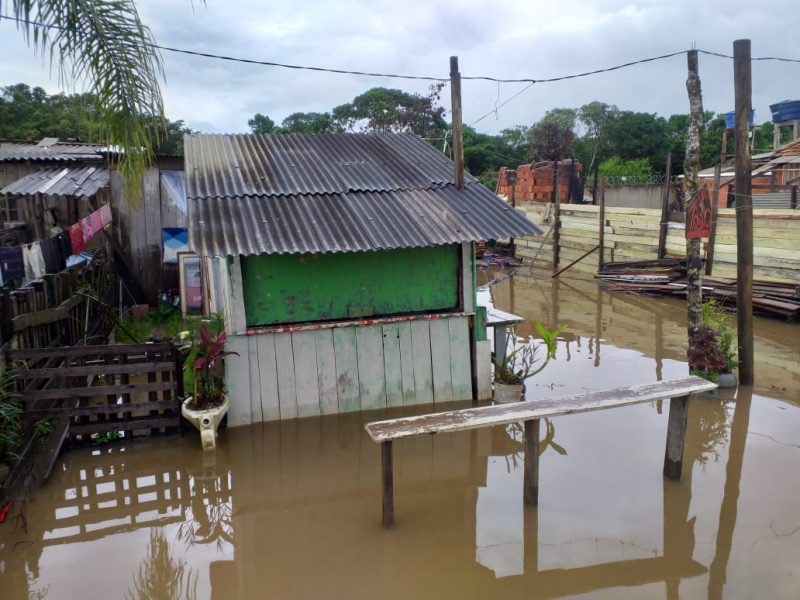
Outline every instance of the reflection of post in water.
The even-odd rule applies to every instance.
[[[596,316],[595,326],[594,353],[594,367],[598,367],[600,363],[600,356],[602,329],[603,300],[602,291],[598,284],[597,289]]]
[[[750,386],[739,386],[737,393],[736,404],[730,430],[730,438],[723,498],[721,506],[717,534],[715,555],[710,567],[708,598],[712,600],[722,598],[726,577],[727,566],[731,551],[733,535],[736,523],[740,483],[746,439],[748,433],[752,390]]]
[[[662,374],[664,353],[663,342],[663,318],[660,313],[654,312],[655,320],[655,324],[654,333],[655,337],[654,341],[655,351],[656,373],[656,380],[661,382],[663,378]]]

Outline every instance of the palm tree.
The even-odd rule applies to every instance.
[[[136,204],[140,196],[140,181],[146,167],[153,158],[153,149],[164,129],[163,104],[159,84],[163,74],[161,58],[149,28],[142,24],[133,0],[4,0],[0,0],[0,14],[10,4],[13,17],[31,47],[58,67],[60,80],[64,85],[88,84],[89,91],[97,97],[103,141],[117,151],[112,154],[123,181],[123,192],[128,201]]]

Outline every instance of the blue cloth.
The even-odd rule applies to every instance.
[[[163,254],[163,264],[177,264],[177,254],[180,252],[186,252],[189,250],[188,243],[188,231],[184,228],[163,228],[162,232]]]
[[[25,274],[22,246],[12,246],[10,247],[0,247],[0,270],[2,273],[3,281],[6,282],[15,278],[24,278]]]

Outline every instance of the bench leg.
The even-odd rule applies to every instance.
[[[382,520],[385,527],[393,526],[394,517],[393,494],[393,470],[392,441],[386,441],[381,443],[382,455]]]
[[[524,468],[524,503],[531,505],[538,505],[539,477],[539,436],[540,432],[539,419],[524,421],[524,445],[525,449]]]
[[[663,472],[667,478],[680,481],[681,475],[684,449],[688,419],[688,404],[689,396],[683,396],[670,400],[665,458]]]

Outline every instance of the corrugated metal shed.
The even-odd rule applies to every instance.
[[[101,167],[87,166],[83,167],[47,168],[30,174],[5,186],[0,193],[11,195],[31,195],[40,194],[46,196],[90,197],[109,184],[109,173],[108,169]]]
[[[424,141],[410,134],[295,134],[291,135],[193,135],[186,138],[186,183],[189,212],[190,245],[198,254],[211,256],[264,254],[345,252],[430,246],[541,233],[539,229],[469,175],[465,175],[465,189],[459,192],[452,183],[453,163]]]
[[[39,143],[17,142],[0,142],[0,162],[15,161],[67,162],[82,161],[100,161],[104,159],[100,153],[102,146],[97,144],[78,144],[63,142],[56,142],[50,138]]]

